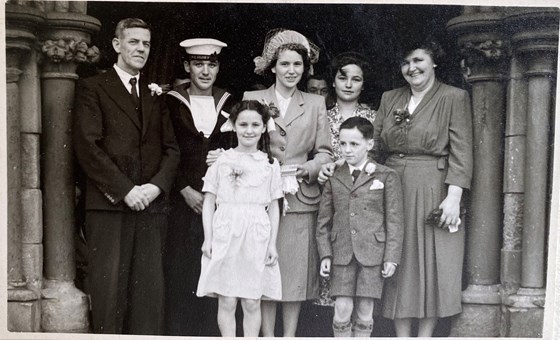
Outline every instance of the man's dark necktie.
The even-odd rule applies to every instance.
[[[359,176],[361,171],[357,169],[356,169],[352,171],[352,177],[354,183],[358,177]]]
[[[140,105],[140,100],[137,91],[136,87],[137,79],[134,77],[132,77],[129,82],[130,82],[131,86],[131,95],[133,102],[134,103],[138,119],[141,125],[142,125],[142,113]]]
[[[136,87],[137,80],[135,77],[131,77],[129,81],[132,87],[131,90],[131,95],[136,108],[138,110],[140,102]]]

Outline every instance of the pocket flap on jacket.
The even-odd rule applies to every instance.
[[[376,238],[378,242],[385,242],[386,240],[386,233],[383,231],[377,231],[379,232],[375,232],[375,238]]]
[[[321,193],[318,184],[308,184],[305,182],[301,182],[299,189],[296,193],[296,197],[303,203],[309,205],[314,205],[319,203],[321,198]]]

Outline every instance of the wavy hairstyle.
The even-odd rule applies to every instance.
[[[442,47],[436,40],[431,38],[428,38],[422,42],[418,43],[413,43],[409,44],[403,48],[401,53],[399,57],[399,63],[400,63],[415,50],[420,49],[424,50],[432,59],[435,64],[440,64],[446,55],[446,54]]]

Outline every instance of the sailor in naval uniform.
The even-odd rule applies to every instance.
[[[166,304],[167,332],[171,335],[210,336],[219,334],[215,318],[217,308],[215,299],[205,298],[197,298],[195,294],[200,273],[201,246],[203,242],[202,212],[203,198],[201,191],[203,184],[202,178],[208,168],[207,159],[212,159],[220,150],[229,148],[233,142],[231,132],[221,132],[220,128],[226,121],[234,102],[230,93],[214,86],[220,67],[219,54],[226,43],[213,39],[186,39],[179,44],[186,50],[184,65],[191,82],[180,85],[166,94],[173,126],[180,149],[180,162],[171,195],[171,208],[164,260],[166,291]]]

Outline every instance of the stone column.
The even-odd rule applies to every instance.
[[[500,259],[500,242],[503,218],[502,182],[503,170],[503,140],[505,103],[504,70],[506,50],[500,28],[502,13],[493,11],[480,12],[475,9],[469,9],[466,14],[451,20],[448,24],[448,30],[457,34],[461,54],[465,56],[464,64],[467,68],[467,80],[472,86],[471,94],[473,113],[474,168],[467,231],[466,254],[468,281],[469,285],[463,293],[463,312],[452,322],[451,336],[465,336],[494,337],[499,335],[500,308],[501,300],[499,289]]]
[[[549,171],[551,116],[554,111],[553,97],[555,92],[556,66],[558,46],[558,25],[559,13],[557,9],[531,8],[508,13],[507,24],[519,26],[519,31],[513,33],[511,39],[516,54],[525,64],[525,76],[528,80],[528,88],[525,157],[523,225],[522,238],[521,276],[520,287],[516,294],[508,296],[505,303],[505,335],[513,337],[541,337],[544,313],[545,291],[545,250],[548,214],[548,203]]]
[[[21,186],[23,221],[22,250],[23,271],[28,285],[35,291],[40,292],[42,287],[43,269],[43,227],[42,194],[40,186],[40,147],[41,125],[41,94],[39,73],[37,64],[39,52],[33,49],[30,54],[27,62],[24,66],[20,81],[21,134],[22,163],[22,181]]]
[[[501,266],[501,279],[503,294],[508,295],[516,292],[519,287],[521,276],[521,252],[523,213],[525,154],[527,103],[528,93],[527,82],[524,74],[526,65],[514,54],[511,59],[510,78],[508,86],[505,143],[504,193],[504,219],[503,242]]]
[[[27,106],[23,105],[23,97],[28,95],[27,82],[27,74],[32,58],[28,58],[36,38],[33,32],[43,20],[42,13],[35,8],[6,4],[6,60],[7,104],[8,198],[8,330],[34,332],[40,330],[40,301],[37,287],[27,280],[31,277],[38,277],[29,273],[25,255],[29,253],[25,243],[28,238],[27,232],[28,219],[33,207],[27,206],[33,199],[27,190],[29,183],[25,175],[26,168],[29,163],[28,150],[29,140],[24,132]],[[38,243],[42,242],[39,235]],[[40,217],[40,206],[38,211]]]
[[[75,196],[73,166],[73,152],[71,136],[71,111],[73,106],[75,82],[78,78],[75,72],[78,63],[97,61],[100,52],[94,47],[89,47],[91,32],[99,31],[100,25],[98,20],[82,13],[64,12],[47,12],[47,26],[41,32],[42,50],[46,57],[42,67],[42,109],[43,113],[42,148],[42,162],[44,202],[44,249],[45,253],[42,313],[42,329],[48,332],[87,332],[89,303],[86,295],[74,286],[75,271],[74,240],[74,214]],[[67,1],[48,5],[59,11],[66,11],[72,8]]]

